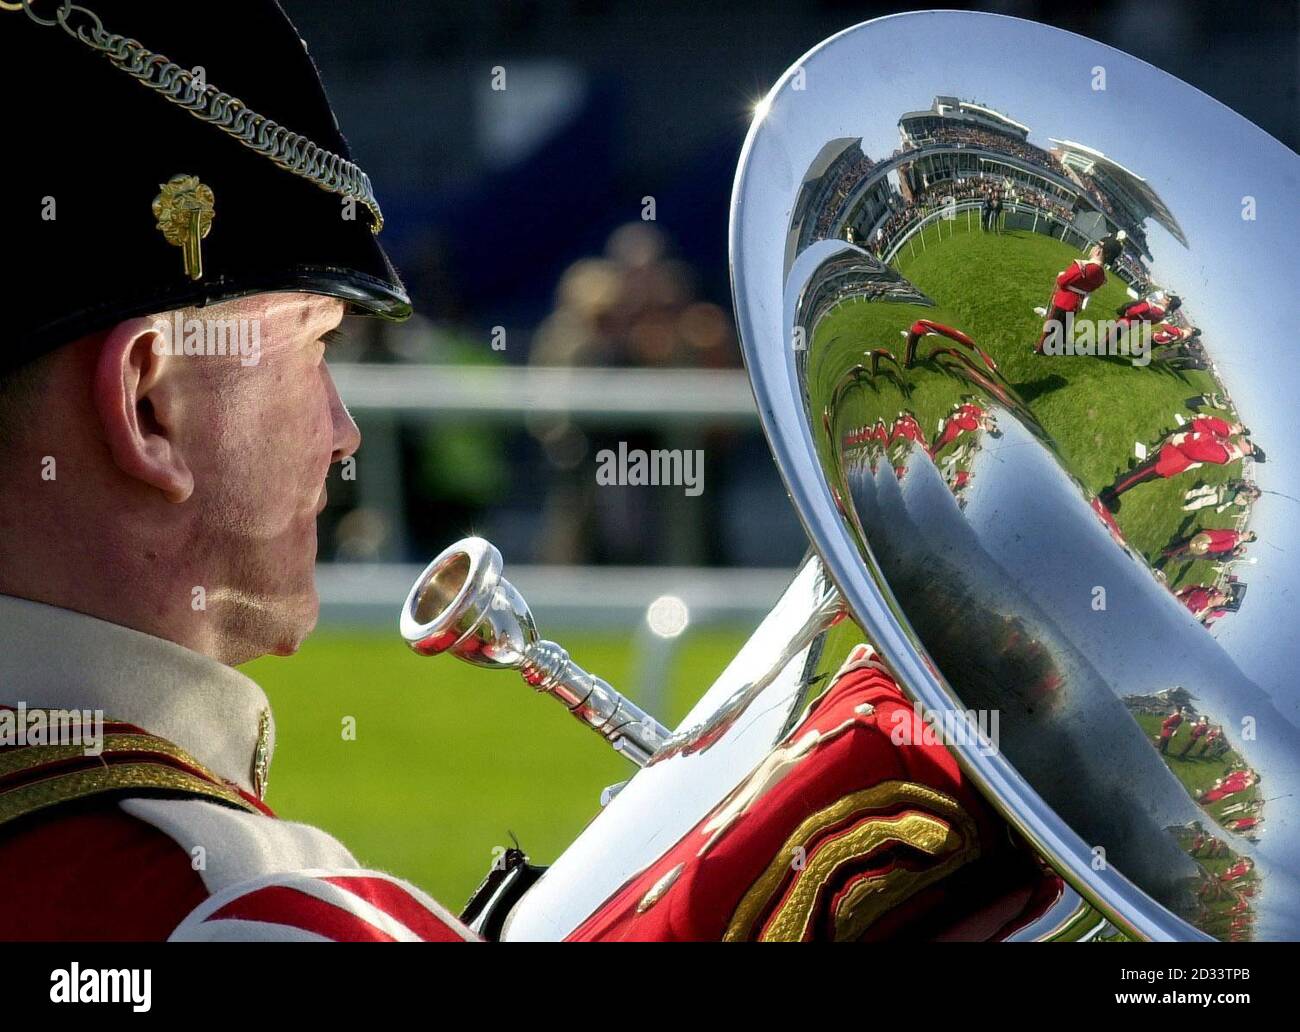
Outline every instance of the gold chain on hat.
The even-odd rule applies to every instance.
[[[39,17],[31,7],[33,0],[0,0],[0,10],[23,10],[33,21],[44,26],[58,25],[75,38],[107,58],[114,65],[201,120],[216,126],[250,149],[266,157],[280,167],[310,181],[322,189],[359,201],[372,215],[371,233],[379,234],[385,222],[367,175],[354,163],[246,107],[242,101],[206,82],[196,89],[194,74],[161,55],[151,51],[135,40],[106,32],[98,16],[83,6],[64,0],[53,18]],[[73,27],[73,14],[80,16],[81,24]]]

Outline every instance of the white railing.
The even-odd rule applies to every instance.
[[[566,414],[594,424],[651,423],[658,425],[692,423],[753,425],[758,420],[754,397],[745,372],[737,370],[610,368],[342,363],[330,367],[342,398],[355,413],[377,412],[420,416],[431,420],[469,418],[518,422],[535,415]]]
[[[626,635],[632,654],[629,675],[618,687],[653,714],[666,713],[666,673],[679,649],[694,631],[713,625],[733,630],[756,626],[771,610],[793,577],[794,569],[758,569],[663,567],[592,567],[511,565],[507,556],[505,574],[528,603],[543,637],[552,637],[562,644],[573,629],[618,631]],[[333,563],[317,567],[317,583],[321,598],[321,626],[388,628],[398,648],[398,616],[406,595],[423,568],[415,564]],[[651,630],[648,618],[651,603],[664,596],[675,596],[683,607],[688,622],[681,632],[668,638]]]
[[[757,426],[757,408],[746,374],[740,370],[717,370],[340,363],[330,367],[340,394],[362,428],[365,475],[359,478],[363,502],[376,510],[396,513],[402,505],[401,479],[404,475],[397,435],[398,423],[413,420],[456,420],[481,423],[521,423],[538,415],[565,415],[586,426],[649,426],[684,430],[695,425]],[[686,567],[513,566],[506,555],[510,577],[534,606],[539,619],[557,625],[632,628],[643,622],[648,605],[662,595],[678,596],[692,615],[692,622],[745,621],[765,615],[790,577],[790,570]],[[398,609],[421,568],[417,563],[321,563],[318,570],[322,624],[396,625]],[[405,553],[404,527],[393,526],[388,554]]]
[[[548,626],[606,627],[631,630],[643,621],[651,603],[662,596],[673,596],[683,602],[691,624],[759,618],[770,610],[792,577],[793,569],[762,569],[649,566],[639,567],[617,566],[598,567],[513,564],[505,557],[505,575],[530,604],[544,635]],[[334,563],[318,566],[317,577],[323,622],[392,627],[395,637],[399,610],[422,568],[421,564]]]

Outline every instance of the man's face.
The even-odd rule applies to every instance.
[[[265,294],[192,313],[203,326],[218,318],[244,334],[258,333],[260,346],[238,357],[215,355],[174,359],[186,366],[186,408],[180,443],[194,477],[194,493],[183,505],[195,506],[191,537],[199,554],[194,556],[196,573],[207,577],[207,609],[229,626],[222,628],[235,652],[291,654],[315,625],[319,604],[314,582],[317,516],[326,503],[326,478],[331,464],[352,455],[360,443],[359,431],[339,399],[325,363],[322,336],[340,324],[344,308],[341,301],[305,294]]]

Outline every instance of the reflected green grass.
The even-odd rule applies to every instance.
[[[915,255],[906,249],[897,260],[898,270],[939,305],[940,318],[949,318],[990,354],[1056,444],[1068,468],[1095,495],[1135,462],[1135,443],[1150,446],[1176,426],[1175,414],[1191,418],[1185,402],[1195,395],[1222,389],[1208,371],[1178,371],[1156,361],[1142,368],[1121,357],[1039,356],[1031,350],[1043,324],[1033,307],[1047,304],[1055,275],[1081,252],[1049,237],[1021,230],[997,235],[966,230],[963,219],[926,226],[924,248],[918,236]],[[1219,484],[1240,475],[1240,462],[1224,467],[1208,465],[1173,478],[1144,483],[1123,496],[1118,522],[1129,542],[1152,562],[1172,542],[1207,527],[1231,527],[1233,512],[1182,512],[1184,492],[1199,484]],[[886,347],[901,355],[902,344],[896,330],[908,318],[926,316],[929,309],[844,302],[819,324],[815,344],[837,337],[863,348]],[[1127,297],[1125,283],[1113,274],[1093,296],[1080,323],[1111,318]],[[1166,569],[1171,587],[1214,581],[1210,562],[1173,563]],[[952,402],[947,396],[933,405],[920,387],[910,405],[931,433]],[[1196,319],[1195,296],[1184,298],[1190,318]]]

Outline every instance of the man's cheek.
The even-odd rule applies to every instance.
[[[228,520],[258,529],[259,534],[273,533],[275,527],[286,522],[295,498],[295,472],[283,434],[285,429],[259,423],[226,437],[212,472],[213,502],[218,511],[225,513]]]

